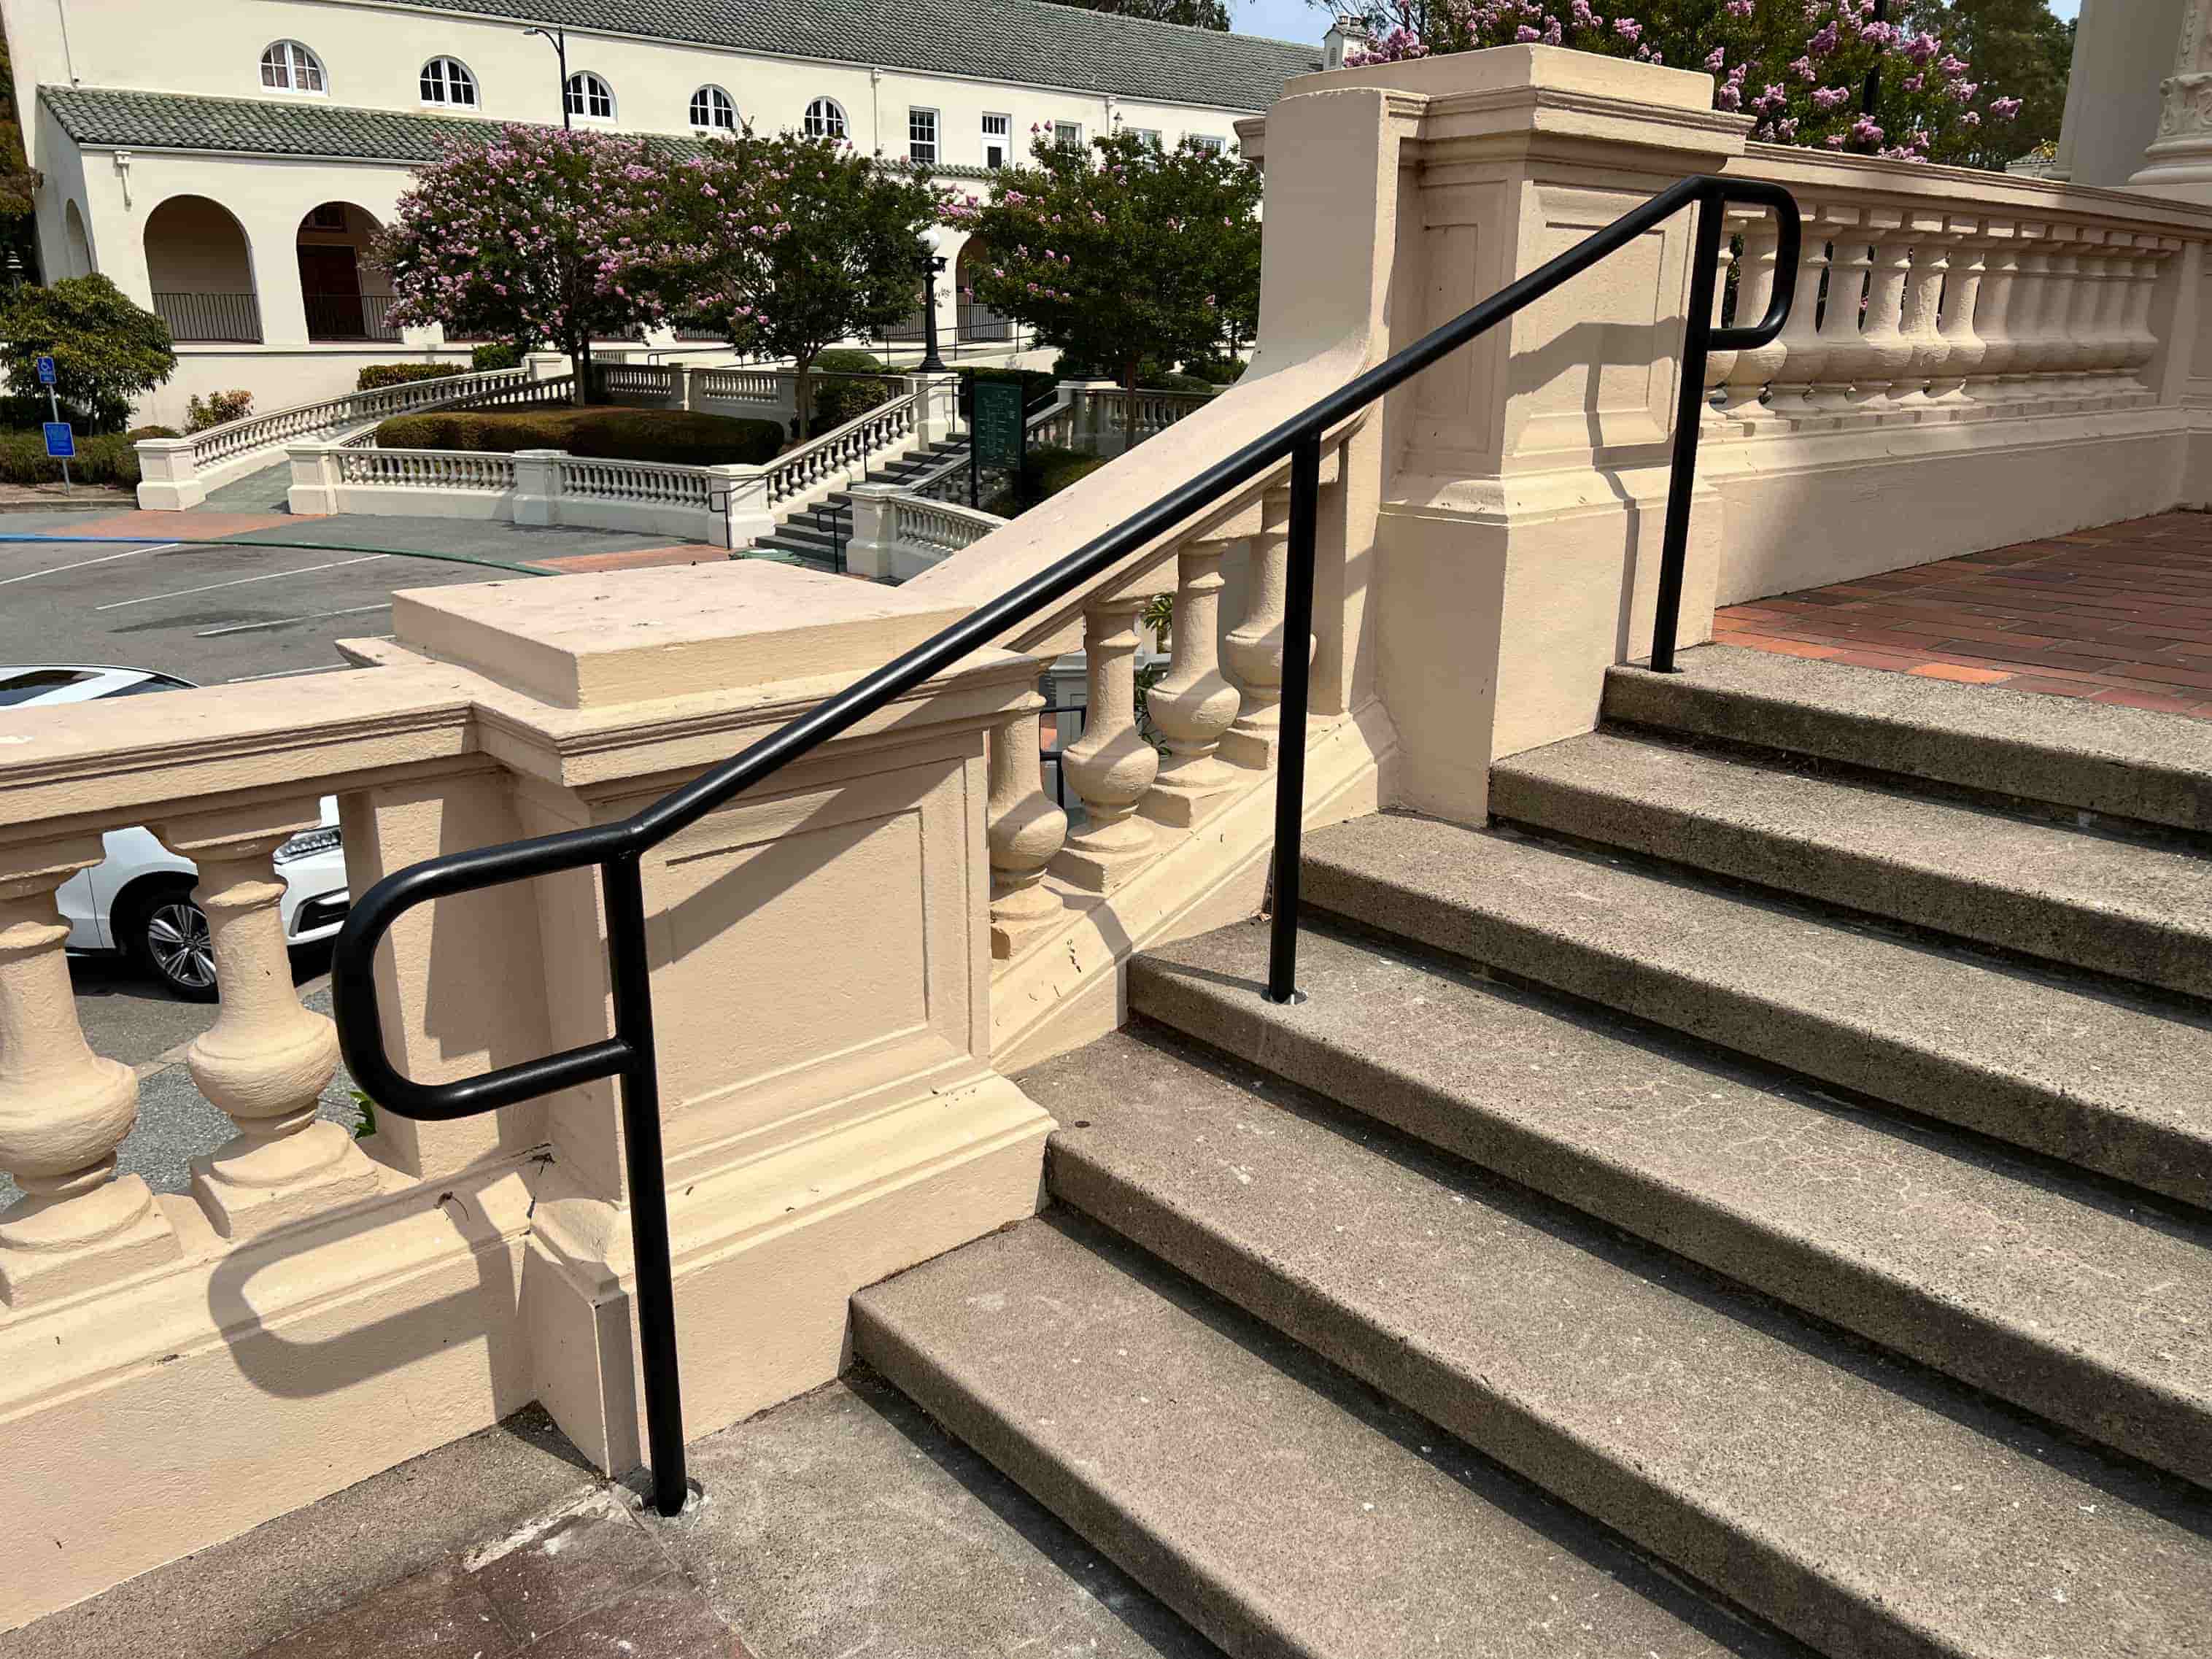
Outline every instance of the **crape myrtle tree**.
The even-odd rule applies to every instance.
[[[2014,136],[2021,100],[1984,82],[1964,53],[1968,43],[1951,6],[1932,0],[1899,0],[1878,18],[1875,0],[1626,0],[1602,6],[1591,0],[1375,0],[1350,11],[1374,36],[1361,62],[1388,61],[1521,43],[1539,43],[1707,71],[1715,76],[1715,106],[1754,118],[1753,138],[1900,159],[1996,165],[2040,135]]]
[[[480,334],[523,343],[551,343],[569,354],[576,367],[576,401],[592,402],[591,343],[594,337],[625,337],[662,319],[665,309],[655,285],[640,282],[627,251],[667,244],[671,226],[660,187],[672,163],[651,140],[602,133],[507,125],[451,141],[441,158],[416,170],[379,244],[379,256],[392,274],[392,321],[406,326],[443,323],[449,336]]]
[[[939,198],[925,169],[895,170],[838,141],[787,133],[763,137],[749,132],[708,143],[698,155],[663,170],[657,245],[642,237],[615,256],[614,272],[629,292],[650,291],[670,317],[721,331],[734,343],[793,359],[798,430],[809,432],[813,410],[812,365],[821,352],[840,342],[889,327],[910,314],[920,301],[926,249],[921,238],[939,215]]]
[[[1256,329],[1259,291],[1261,178],[1256,169],[1234,153],[1185,143],[1168,150],[1132,131],[1095,139],[1088,149],[1060,145],[1042,132],[1032,142],[1030,165],[995,173],[989,199],[955,198],[946,203],[945,218],[981,238],[986,252],[972,283],[975,300],[1033,328],[1042,341],[1084,362],[1106,368],[1133,393],[1141,361],[1182,361],[1215,355],[1232,333],[1248,336]],[[1125,407],[1125,419],[1134,422],[1133,396]]]

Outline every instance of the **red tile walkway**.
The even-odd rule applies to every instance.
[[[1940,561],[1847,582],[1723,608],[1715,616],[1716,642],[1933,677],[2212,718],[2212,514],[2175,512]]]

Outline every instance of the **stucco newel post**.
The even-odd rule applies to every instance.
[[[1271,769],[1276,761],[1280,730],[1280,705],[1285,656],[1284,634],[1287,597],[1289,496],[1287,490],[1269,493],[1262,502],[1262,529],[1250,539],[1249,599],[1246,617],[1224,640],[1224,657],[1241,696],[1241,711],[1218,747],[1219,757],[1237,765],[1260,769]],[[1313,641],[1304,642],[1310,659]]]
[[[1036,697],[1023,711],[992,732],[988,748],[986,823],[991,877],[991,944],[994,958],[1005,962],[1018,953],[1024,943],[1056,921],[1065,908],[1059,896],[1044,883],[1048,866],[1063,848],[1067,829],[1066,816],[1042,789],[1039,714],[1043,699]]]
[[[279,909],[285,886],[272,855],[290,836],[319,824],[316,802],[311,799],[280,802],[247,812],[212,813],[167,820],[157,828],[163,843],[199,866],[196,900],[208,917],[221,1001],[216,1020],[187,1049],[187,1066],[204,1095],[236,1122],[240,1133],[210,1156],[192,1160],[193,1193],[224,1237],[244,1238],[376,1193],[379,1172],[343,1127],[317,1116],[319,1097],[335,1073],[338,1055],[336,1030],[328,1018],[304,1008],[297,996]]]
[[[78,1023],[64,947],[69,932],[56,907],[55,890],[76,872],[99,864],[105,854],[95,836],[13,849],[0,865],[0,1167],[13,1176],[25,1195],[0,1212],[0,1300],[13,1308],[96,1286],[176,1259],[182,1251],[172,1227],[141,1176],[115,1176],[115,1152],[137,1121],[138,1085],[132,1068],[91,1052]]]
[[[1142,805],[1146,815],[1158,823],[1182,829],[1194,825],[1238,786],[1237,773],[1216,754],[1220,740],[1236,718],[1240,702],[1238,691],[1220,672],[1218,619],[1224,581],[1220,568],[1228,544],[1194,539],[1183,544],[1178,554],[1178,586],[1174,603],[1170,670],[1148,694],[1147,707],[1152,722],[1164,736],[1169,754]]]
[[[1153,851],[1154,832],[1136,810],[1158,771],[1158,754],[1137,727],[1134,708],[1135,656],[1139,647],[1138,620],[1148,600],[1139,594],[1097,601],[1085,614],[1085,641],[1088,696],[1085,731],[1061,756],[1062,772],[1085,804],[1086,821],[1054,862],[1054,871],[1082,890],[1102,894],[1116,889]]]

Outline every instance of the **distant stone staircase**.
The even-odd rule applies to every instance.
[[[843,569],[842,552],[854,530],[850,493],[842,489],[830,494],[819,502],[783,515],[772,535],[755,542],[750,556],[834,571]],[[939,441],[869,468],[865,483],[907,485],[968,451],[965,436]]]
[[[865,1291],[854,1300],[856,1352],[1230,1654],[1772,1656],[2182,1659],[2212,1645],[2212,724],[1712,648],[1674,678],[1615,670],[1599,731],[1497,765],[1488,829],[1386,814],[1310,838],[1299,1006],[1263,1001],[1265,927],[1248,922],[1139,959],[1128,975],[1129,1027],[1019,1079],[1055,1116],[1047,1214]]]

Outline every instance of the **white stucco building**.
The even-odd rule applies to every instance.
[[[182,358],[177,376],[144,410],[149,419],[175,419],[191,392],[244,385],[265,408],[349,390],[362,362],[459,353],[434,330],[398,331],[385,322],[390,283],[366,253],[416,165],[432,157],[456,120],[562,122],[682,139],[738,125],[835,133],[866,149],[970,177],[1025,153],[1033,125],[1079,140],[1115,127],[1231,143],[1236,118],[1264,109],[1291,76],[1321,66],[1320,48],[1119,18],[1038,0],[874,0],[830,7],[795,0],[1,0],[31,164],[40,174],[37,216],[42,264],[49,277],[98,270],[169,320]],[[940,325],[958,326],[951,282],[940,286]],[[554,31],[564,31],[565,82]]]

